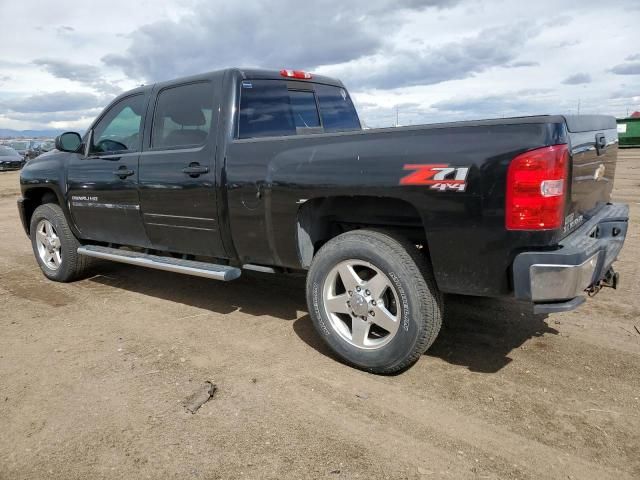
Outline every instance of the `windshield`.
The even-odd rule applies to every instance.
[[[23,150],[28,149],[29,143],[25,141],[17,141],[15,142],[11,142],[10,145],[13,149],[19,150]]]
[[[17,156],[17,152],[16,152],[12,149],[4,146],[0,146],[0,156]]]

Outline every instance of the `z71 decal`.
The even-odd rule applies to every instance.
[[[400,179],[400,185],[428,185],[432,189],[440,191],[453,191],[464,192],[467,184],[466,181],[469,169],[468,167],[451,167],[447,164],[405,164],[403,170],[413,170],[413,172]]]

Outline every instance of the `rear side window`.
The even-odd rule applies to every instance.
[[[288,82],[275,80],[244,80],[241,84],[238,135],[239,139],[279,136],[291,136],[299,134],[360,130],[360,125],[356,111],[346,91],[342,88],[316,84],[305,84],[306,88],[313,86],[313,90],[289,85]]]
[[[315,88],[319,101],[321,118],[325,132],[336,132],[343,131],[360,130],[361,126],[354,106],[347,92],[344,88],[326,85],[317,84]]]
[[[210,130],[212,114],[213,94],[210,83],[202,82],[171,87],[161,91],[157,98],[152,128],[152,137],[151,144],[152,148],[171,148],[201,145],[205,143]]]
[[[250,138],[274,136],[283,136],[296,135],[296,129],[291,110],[288,90],[285,82],[277,81],[263,80],[261,81],[243,81],[241,85],[241,95],[239,119],[239,138]]]

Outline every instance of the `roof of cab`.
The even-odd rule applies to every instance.
[[[140,86],[136,88],[122,93],[115,98],[110,104],[114,103],[122,98],[136,93],[147,92],[155,87],[164,87],[176,84],[208,79],[215,75],[219,75],[228,72],[238,75],[242,79],[265,79],[295,81],[313,83],[319,83],[341,87],[344,87],[343,83],[337,79],[312,73],[312,78],[307,80],[283,77],[279,70],[258,69],[252,68],[228,68],[219,70],[192,75]]]
[[[315,83],[320,83],[342,87],[344,86],[341,81],[337,79],[317,74],[311,72],[311,78],[307,80],[305,79],[295,79],[281,76],[280,70],[252,69],[234,68],[236,69],[228,69],[239,72],[243,79],[275,79],[280,80],[285,79],[289,81],[297,81]]]

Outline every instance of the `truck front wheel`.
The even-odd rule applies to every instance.
[[[77,250],[80,244],[71,231],[61,208],[56,204],[50,203],[38,206],[32,216],[30,224],[30,235],[34,254],[42,271],[46,277],[52,280],[62,282],[68,282],[82,277],[90,264],[89,257],[78,255]]]
[[[332,350],[349,364],[361,369],[382,374],[396,373],[412,365],[432,344],[440,330],[442,319],[442,298],[426,260],[415,245],[388,232],[367,230],[356,230],[338,236],[325,244],[314,257],[307,278],[307,300],[311,317],[317,331]]]

